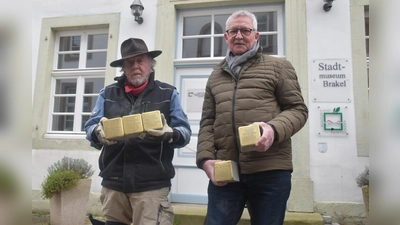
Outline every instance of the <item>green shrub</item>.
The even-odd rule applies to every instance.
[[[80,176],[76,171],[70,170],[57,170],[50,174],[49,174],[41,186],[42,190],[41,196],[45,199],[49,199],[55,194],[61,192],[61,190],[65,190],[75,186],[79,183]]]
[[[356,182],[359,187],[368,186],[369,186],[369,167],[366,166],[363,172],[360,173],[356,179]]]
[[[47,169],[48,175],[44,181],[41,185],[41,196],[45,199],[49,199],[55,194],[73,187],[77,185],[80,179],[84,179],[88,178],[92,176],[94,172],[91,165],[83,159],[74,159],[65,157],[60,160],[52,165]]]
[[[89,163],[83,159],[74,159],[66,157],[63,157],[62,160],[57,162],[52,165],[47,169],[48,173],[48,174],[52,174],[54,172],[58,170],[73,170],[77,172],[83,180],[84,179],[88,178],[93,175],[94,171]]]

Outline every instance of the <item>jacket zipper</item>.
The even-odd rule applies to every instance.
[[[164,172],[165,170],[164,166],[162,162],[162,161],[161,157],[162,159],[163,149],[163,141],[161,141],[161,146],[159,158],[160,165],[162,166],[163,170]]]
[[[235,108],[236,96],[238,80],[229,70],[225,69],[225,71],[229,73],[233,78],[234,82],[234,88],[232,104],[232,124],[233,136],[236,148],[237,154],[237,159],[238,172],[240,176],[241,167],[240,169],[240,161],[239,163],[240,157],[240,152],[238,144],[237,134],[235,122]]]
[[[141,108],[144,109],[140,111],[142,112],[140,113],[147,112],[147,107],[150,102],[151,101],[146,101],[141,103],[143,107]]]
[[[240,173],[239,158],[240,151],[239,151],[237,135],[236,127],[235,122],[235,106],[236,98],[237,84],[237,80],[235,80],[234,89],[233,99],[232,104],[232,125],[233,135],[235,143],[237,154],[237,160],[239,171],[239,175]]]

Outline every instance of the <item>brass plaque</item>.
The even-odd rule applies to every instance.
[[[161,120],[161,114],[159,110],[157,110],[155,111],[146,112],[142,113],[142,117],[143,127],[144,131],[147,131],[151,129],[155,129],[156,130],[164,128]]]
[[[129,115],[122,117],[123,126],[125,137],[126,138],[132,138],[136,137],[141,133],[143,132],[143,127],[142,118],[141,114],[131,114],[133,115]]]
[[[255,145],[260,138],[260,129],[258,125],[256,124],[252,124],[247,126],[242,126],[238,128],[239,133],[239,137],[241,146],[241,151],[243,152],[254,151],[254,149]]]
[[[215,180],[218,182],[235,182],[239,181],[238,167],[236,162],[229,160],[226,161],[218,162],[214,164],[214,172]]]
[[[102,121],[105,137],[105,139],[110,140],[120,140],[124,139],[124,133],[122,119],[121,117],[116,117],[118,118],[114,118]]]

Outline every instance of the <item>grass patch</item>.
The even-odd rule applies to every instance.
[[[38,211],[40,212],[32,212],[33,215],[39,217],[46,215],[47,215],[51,214],[48,212],[44,212]]]

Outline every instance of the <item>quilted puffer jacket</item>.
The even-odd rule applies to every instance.
[[[210,159],[231,160],[239,162],[241,174],[250,174],[263,171],[274,170],[288,170],[293,171],[291,137],[305,125],[308,115],[308,109],[304,102],[294,68],[289,61],[271,56],[263,55],[261,46],[255,56],[244,64],[237,78],[229,69],[225,59],[215,67],[208,80],[206,87],[198,140],[196,160],[197,166],[202,169],[204,162]],[[254,151],[244,153],[240,152],[238,132],[238,127],[251,124],[255,122],[266,122],[275,129],[275,139],[273,144],[267,151],[262,153]]]

